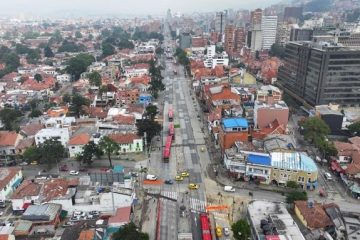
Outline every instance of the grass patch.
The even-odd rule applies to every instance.
[[[174,124],[174,128],[180,128],[180,124],[178,123],[176,124]]]

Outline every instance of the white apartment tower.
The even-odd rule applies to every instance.
[[[277,16],[262,16],[261,24],[262,40],[262,49],[270,49],[272,45],[273,44],[274,44],[276,40],[277,26]]]

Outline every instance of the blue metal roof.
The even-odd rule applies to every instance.
[[[227,119],[223,119],[222,122],[225,128],[236,128],[234,127],[248,128],[248,123],[246,119],[244,118],[225,118]]]
[[[264,165],[271,166],[271,160],[269,156],[260,155],[250,154],[249,154],[247,159],[249,163],[261,165]]]

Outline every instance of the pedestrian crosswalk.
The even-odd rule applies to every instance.
[[[176,200],[178,199],[178,192],[172,191],[161,191],[161,194],[160,195],[171,199]]]
[[[191,210],[201,212],[205,212],[206,210],[206,202],[195,198],[190,198],[190,206]]]

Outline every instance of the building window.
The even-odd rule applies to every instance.
[[[306,174],[311,175],[311,173],[309,172]]]
[[[286,174],[282,175],[285,177],[283,178],[287,178],[288,175]]]

